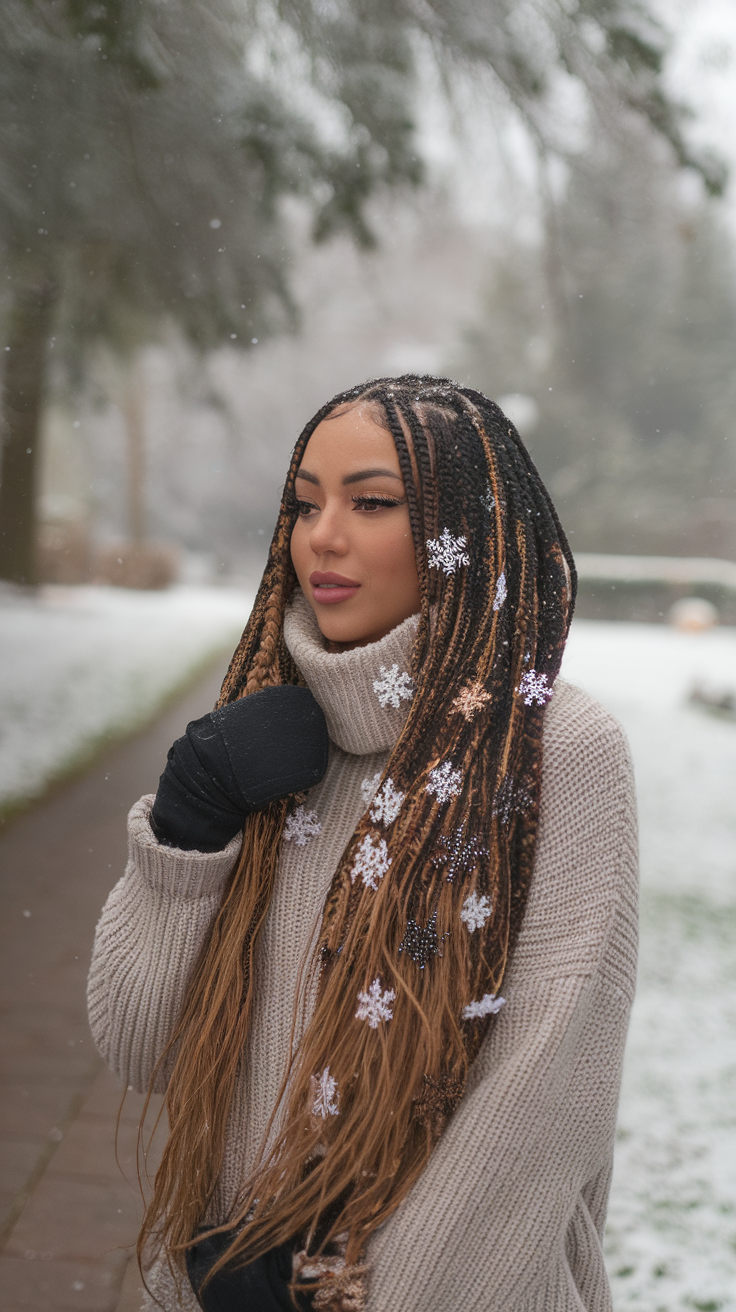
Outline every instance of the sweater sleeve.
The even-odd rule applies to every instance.
[[[220,903],[224,885],[239,852],[240,835],[219,853],[185,852],[159,845],[149,825],[153,795],[143,797],[131,810],[128,819],[129,855],[125,873],[110,893],[97,926],[88,983],[88,1013],[94,1041],[105,1061],[128,1084],[140,1092],[148,1089],[152,1074],[171,1034],[181,1006],[187,981]],[[162,1076],[156,1081],[159,1092],[166,1084]]]
[[[611,1305],[601,1246],[610,1177],[623,1052],[635,980],[636,954],[636,832],[632,774],[625,738],[615,720],[582,693],[566,685],[545,743],[543,800],[535,872],[525,920],[503,991],[507,1000],[472,1069],[466,1094],[418,1182],[402,1205],[371,1241],[368,1312],[610,1312]]]

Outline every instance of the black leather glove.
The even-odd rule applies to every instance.
[[[323,712],[309,690],[288,684],[264,689],[214,711],[189,724],[185,734],[170,748],[151,814],[151,826],[159,842],[181,849],[209,852],[222,850],[241,828],[247,815],[272,801],[314,786],[324,777],[328,759],[328,734]]]
[[[204,1238],[186,1252],[187,1268],[191,1285],[204,1312],[295,1312],[295,1305],[291,1298],[288,1286],[291,1279],[294,1244],[284,1244],[269,1251],[245,1266],[223,1269],[201,1290],[205,1276],[232,1240],[232,1232]],[[296,1294],[296,1307],[302,1312],[308,1312],[312,1307],[312,1294],[305,1291]]]

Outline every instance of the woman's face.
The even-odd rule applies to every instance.
[[[331,648],[343,650],[377,641],[420,608],[416,561],[402,476],[392,436],[371,418],[369,408],[358,404],[339,410],[319,424],[307,443],[295,481],[299,512],[291,537],[291,556],[301,589],[313,608],[321,631]]]

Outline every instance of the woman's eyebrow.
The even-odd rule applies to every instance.
[[[346,475],[342,481],[344,486],[351,485],[372,477],[381,476],[389,477],[399,482],[403,482],[402,478],[393,471],[383,468],[371,468]],[[295,476],[317,486],[321,485],[320,480],[316,475],[300,467]]]
[[[384,468],[371,468],[345,476],[342,481],[344,486],[353,484],[375,476],[384,476],[389,477],[397,481],[402,482],[401,476],[397,475],[392,471]]]

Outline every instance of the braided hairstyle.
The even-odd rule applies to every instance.
[[[269,1156],[246,1184],[228,1223],[237,1232],[223,1261],[251,1259],[277,1244],[298,1238],[318,1258],[339,1235],[347,1235],[343,1259],[354,1272],[370,1234],[386,1220],[415,1183],[465,1086],[467,1073],[501,1003],[500,989],[526,904],[535,855],[540,798],[543,712],[559,669],[575,598],[575,565],[552,502],[517,432],[496,404],[472,389],[434,377],[409,375],[370,382],[335,397],[307,424],[294,450],[267,565],[253,611],[224,681],[220,705],[272,684],[302,681],[283,640],[283,615],[296,582],[289,551],[296,514],[295,476],[313,429],[336,408],[361,402],[393,436],[404,480],[419,574],[421,616],[412,657],[413,701],[380,783],[403,795],[397,815],[385,826],[364,813],[334,875],[322,915],[318,1001],[282,1083],[287,1112]],[[279,802],[247,820],[241,853],[188,990],[179,1021],[164,1059],[170,1072],[167,1100],[171,1130],[138,1249],[158,1243],[179,1264],[212,1199],[224,1152],[227,1118],[251,1017],[254,955],[271,894],[288,802]],[[358,848],[366,842],[387,844],[391,871],[373,888],[352,877]],[[315,1079],[328,1070],[339,1094],[339,1116],[315,1117]],[[358,1020],[359,996],[373,1001],[375,1026]]]

